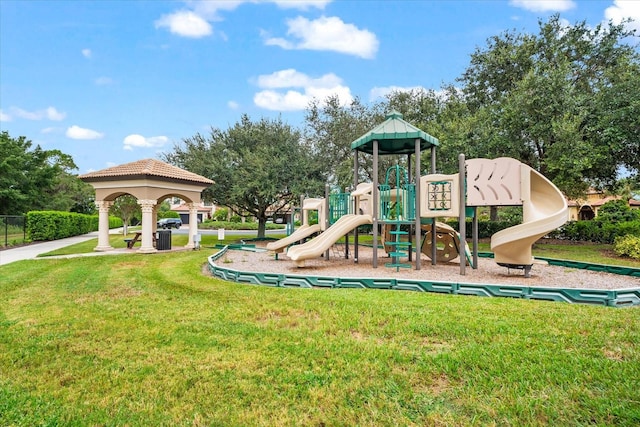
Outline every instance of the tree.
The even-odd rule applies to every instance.
[[[322,103],[317,100],[312,101],[305,112],[305,142],[317,160],[317,168],[321,170],[324,182],[340,189],[353,186],[353,164],[354,154],[351,148],[351,143],[384,120],[384,108],[383,104],[364,105],[357,97],[348,105],[342,105],[337,96],[330,96]],[[371,181],[372,165],[371,156],[360,155],[359,163],[361,175],[360,182]],[[382,163],[380,167],[383,174],[386,169]],[[317,191],[323,195],[323,191],[320,187]]]
[[[393,92],[387,96],[387,110],[396,110],[402,113],[405,120],[438,139],[440,143],[437,149],[437,172],[446,173],[458,173],[458,155],[463,152],[469,157],[477,157],[476,146],[473,142],[479,133],[481,120],[471,115],[466,101],[461,91],[452,85],[447,85],[438,91],[432,90],[417,90]],[[430,168],[430,152],[424,152],[421,163],[425,174]]]
[[[240,121],[226,131],[212,128],[208,137],[199,134],[183,140],[181,144],[176,144],[172,152],[165,155],[165,160],[177,166],[212,179],[215,183],[205,191],[204,198],[219,205],[228,207],[236,214],[242,216],[255,216],[258,221],[258,237],[264,237],[268,211],[281,212],[288,209],[299,200],[300,195],[305,194],[309,188],[317,187],[321,179],[311,154],[301,142],[300,132],[279,120],[262,119],[254,123],[247,115],[243,115]]]
[[[71,157],[57,150],[42,150],[40,146],[32,147],[32,143],[23,136],[14,139],[5,131],[1,131],[0,136],[0,214],[23,214],[30,210],[54,209],[61,208],[68,210],[73,205],[68,199],[66,203],[61,203],[66,195],[58,193],[61,183],[70,176],[70,172],[77,168]]]
[[[73,212],[85,214],[96,214],[95,197],[95,190],[91,185],[82,181],[74,174],[62,172],[59,176],[56,184],[46,196],[51,202],[47,209]]]
[[[132,224],[132,220],[136,217],[141,217],[141,208],[134,196],[128,194],[124,194],[115,199],[114,203],[110,209],[110,214],[114,215],[122,219],[123,223],[123,233],[124,235],[128,234],[128,226]]]
[[[621,165],[637,173],[640,156],[638,141],[640,125],[640,62],[638,51],[623,42],[634,34],[622,25],[602,24],[592,29],[583,22],[566,27],[557,15],[540,24],[539,35],[508,33],[490,38],[486,49],[478,49],[472,54],[471,63],[459,81],[464,84],[463,90],[472,115],[483,118],[485,125],[479,128],[481,139],[477,140],[476,148],[487,157],[508,156],[518,158],[547,176],[569,196],[579,196],[590,186],[613,185]],[[492,134],[487,135],[487,124]]]

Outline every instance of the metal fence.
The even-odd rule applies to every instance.
[[[0,241],[3,247],[21,244],[26,240],[26,221],[24,216],[0,215],[0,231],[2,234]]]

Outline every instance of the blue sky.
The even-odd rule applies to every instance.
[[[443,83],[453,83],[464,71],[475,48],[485,46],[488,37],[510,30],[537,32],[538,22],[557,12],[569,24],[584,20],[592,26],[609,19],[635,18],[640,23],[640,1],[604,0],[405,1],[329,0],[140,1],[112,0],[90,1],[0,0],[0,127],[13,137],[24,136],[45,149],[58,149],[73,157],[82,173],[158,155],[172,149],[174,143],[215,126],[225,130],[247,112],[255,121],[263,117],[278,117],[295,126],[302,124],[305,107],[311,98],[337,94],[344,103],[356,96],[368,103],[392,89],[415,88],[439,89]]]

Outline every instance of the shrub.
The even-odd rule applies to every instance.
[[[199,229],[219,229],[223,228],[227,230],[258,230],[259,223],[255,222],[247,222],[243,223],[241,222],[217,221],[207,221],[199,225]],[[266,229],[283,229],[282,225],[266,223]]]
[[[478,221],[478,238],[488,238],[497,232],[510,227],[520,224],[520,220],[514,220],[510,221]],[[469,219],[466,223],[466,234],[465,232],[467,238],[472,238],[472,223]],[[447,224],[456,230],[459,230],[459,221],[455,220],[447,221]]]
[[[123,222],[121,218],[114,216],[109,216],[109,227],[110,229],[122,227],[123,226]]]
[[[99,224],[99,219],[98,215],[89,215],[70,212],[54,211],[32,211],[27,213],[26,217],[27,239],[33,241],[44,241],[55,240],[84,234],[98,230]],[[113,228],[122,226],[122,220],[116,217],[109,217],[109,227]]]
[[[242,222],[242,220],[240,216],[238,215],[234,215],[230,217],[230,222],[234,223],[238,223]]]
[[[157,219],[170,218],[180,218],[180,214],[179,213],[174,211],[169,210],[167,211],[159,211],[157,214]]]
[[[98,217],[96,216],[67,212],[50,211],[33,211],[27,213],[27,230],[28,238],[33,241],[42,241],[55,240],[87,233],[91,231],[95,231],[98,227]]]
[[[640,220],[640,211],[631,209],[627,201],[620,199],[618,200],[612,200],[606,203],[599,209],[596,221],[603,222],[630,222]]]
[[[588,220],[584,221],[572,221],[567,223],[562,227],[550,234],[551,237],[568,240],[577,241],[585,241],[597,243],[605,243],[609,244],[613,243],[616,237],[627,235],[640,235],[640,221],[615,222]]]
[[[213,216],[213,220],[216,221],[226,221],[228,216],[229,210],[226,208],[217,208]]]
[[[614,252],[619,256],[626,256],[635,259],[640,260],[640,236],[628,234],[628,235],[616,237],[614,244]]]

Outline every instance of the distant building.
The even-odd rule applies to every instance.
[[[178,213],[184,225],[189,223],[189,208],[180,198],[174,198],[170,200],[171,207],[170,210]],[[198,221],[200,223],[212,218],[214,213],[216,209],[216,206],[207,202],[203,202],[199,205],[197,213]]]
[[[591,188],[587,193],[586,199],[568,200],[569,213],[571,221],[582,220],[591,220],[597,217],[599,209],[607,202],[621,199],[621,196],[608,196],[603,192]],[[628,202],[630,207],[633,209],[640,209],[640,200],[630,199]]]

